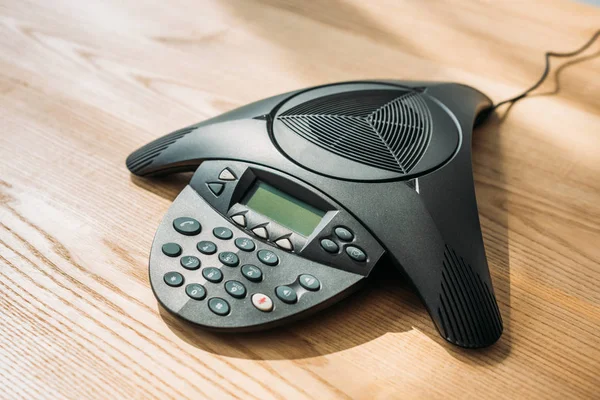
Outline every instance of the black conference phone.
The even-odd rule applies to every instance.
[[[500,337],[503,327],[488,268],[479,221],[471,165],[471,136],[476,116],[493,105],[485,95],[470,87],[452,83],[370,81],[333,84],[285,93],[240,108],[204,122],[173,132],[135,151],[126,161],[131,173],[142,176],[196,170],[190,182],[173,203],[159,227],[153,243],[149,261],[150,283],[164,309],[205,328],[226,331],[248,331],[272,327],[310,314],[345,297],[370,275],[373,269],[392,264],[403,272],[421,297],[441,335],[451,343],[469,348],[489,346]],[[384,256],[388,263],[378,263]]]

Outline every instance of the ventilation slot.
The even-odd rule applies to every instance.
[[[368,90],[362,91],[345,92],[317,98],[298,105],[282,113],[277,117],[286,127],[307,140],[331,152],[348,159],[371,166],[405,174],[412,170],[422,157],[430,143],[432,128],[432,118],[426,103],[419,92],[393,90]]]
[[[196,128],[194,127],[189,127],[174,132],[152,142],[142,147],[133,153],[127,158],[126,163],[127,167],[132,173],[136,173],[142,170],[151,164],[153,160],[157,157],[166,149],[171,145]]]
[[[502,332],[502,320],[497,304],[489,287],[462,257],[457,256],[455,251],[446,246],[443,265],[440,304],[438,311],[444,335],[448,341],[452,342],[464,347],[482,347],[494,343],[500,336]]]

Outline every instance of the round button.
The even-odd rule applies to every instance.
[[[347,228],[345,227],[340,226],[335,228],[334,232],[335,234],[340,240],[345,241],[352,241],[354,237],[353,233]]]
[[[183,268],[190,270],[195,270],[199,268],[201,264],[201,262],[197,257],[193,256],[185,256],[180,259],[180,263]]]
[[[211,282],[216,283],[220,282],[223,278],[223,274],[222,273],[218,268],[212,267],[207,267],[209,268],[205,268],[202,272],[203,277],[207,280]]]
[[[279,260],[277,255],[273,252],[269,250],[263,250],[265,249],[258,251],[257,256],[260,261],[265,264],[270,266],[274,266],[278,264]]]
[[[251,299],[254,306],[261,311],[265,312],[269,312],[272,311],[273,307],[273,303],[270,297],[264,294],[260,293],[255,293],[252,297]]]
[[[184,282],[184,278],[180,273],[176,272],[169,272],[164,275],[163,279],[166,284],[172,287],[177,287],[181,286]]]
[[[246,289],[244,285],[240,282],[236,281],[227,281],[225,284],[225,288],[227,292],[227,293],[236,298],[241,298],[245,297],[246,293]]]
[[[330,253],[337,253],[339,249],[339,246],[333,241],[329,239],[322,239],[320,243],[322,248],[326,251]]]
[[[262,271],[257,266],[248,264],[242,266],[241,271],[244,277],[253,282],[260,282],[262,279]]]
[[[185,289],[187,295],[191,298],[195,300],[203,300],[206,296],[206,289],[201,284],[193,283],[192,284],[188,284]]]
[[[320,284],[319,280],[315,277],[311,275],[307,274],[303,274],[299,276],[299,282],[302,287],[306,289],[311,291],[315,291],[319,290],[321,285]]]
[[[201,233],[201,227],[200,223],[196,220],[192,218],[188,217],[182,217],[176,218],[173,222],[173,226],[176,231],[184,235],[192,236]]]
[[[211,298],[208,302],[208,306],[211,311],[216,314],[220,316],[224,316],[230,313],[230,307],[228,302],[222,298],[214,297],[215,298]]]
[[[255,244],[251,239],[245,238],[236,238],[235,240],[235,244],[238,249],[245,251],[253,251],[255,248]]]
[[[235,253],[231,252],[223,252],[218,255],[218,257],[220,262],[230,267],[236,267],[239,263],[239,259],[237,255]]]
[[[291,288],[288,286],[278,286],[275,291],[278,298],[284,302],[290,304],[296,303],[297,301],[297,295],[295,291]]]
[[[182,250],[180,246],[178,244],[174,243],[167,243],[162,246],[162,252],[166,255],[170,257],[177,257],[181,254]]]
[[[231,239],[233,237],[233,233],[230,229],[223,227],[217,227],[213,229],[213,232],[214,236],[220,239],[225,240]]]
[[[365,261],[367,257],[364,251],[361,249],[357,247],[353,246],[347,246],[345,250],[348,255],[349,256],[354,260],[360,262],[361,262]]]
[[[197,249],[202,253],[207,255],[211,255],[217,252],[217,247],[214,242],[208,241],[200,241],[197,245]]]

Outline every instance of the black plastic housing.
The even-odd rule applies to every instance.
[[[441,335],[450,342],[463,347],[474,348],[491,345],[502,335],[502,323],[489,272],[480,226],[471,165],[471,141],[473,126],[479,113],[492,105],[489,98],[477,90],[462,84],[400,81],[366,81],[333,84],[286,93],[253,103],[204,122],[176,131],[141,148],[128,157],[127,166],[133,174],[145,176],[195,170],[205,160],[224,160],[239,161],[265,167],[289,175],[331,198],[366,228],[417,290]]]

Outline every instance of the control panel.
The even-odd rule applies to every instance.
[[[159,227],[153,245],[150,258],[150,282],[157,298],[165,308],[189,321],[216,330],[224,329],[242,331],[261,329],[316,311],[347,295],[363,280],[365,276],[335,268],[306,259],[292,251],[252,234],[229,218],[225,218],[208,204],[192,187],[188,185],[176,199]]]
[[[283,251],[294,253],[304,258],[331,266],[343,270],[367,276],[385,251],[377,241],[359,221],[318,190],[280,172],[256,165],[240,162],[220,160],[205,162],[199,167],[189,185],[199,194],[218,212],[253,238],[264,243],[270,244]]]

